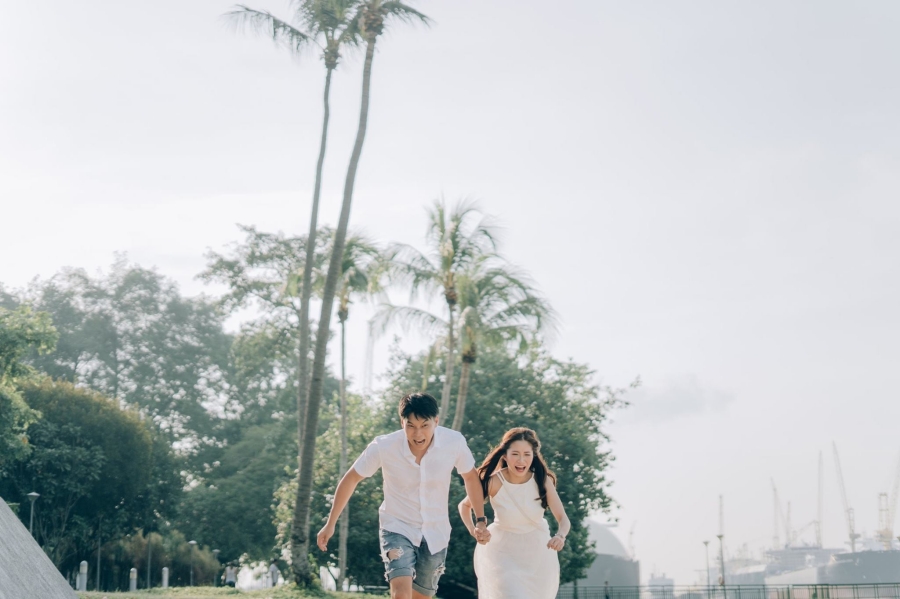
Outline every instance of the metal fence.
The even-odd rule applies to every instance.
[[[556,599],[900,599],[900,584],[869,584],[867,585],[802,585],[778,586],[746,585],[721,587],[717,586],[669,586],[653,587],[649,586],[631,587],[567,587],[560,590]]]

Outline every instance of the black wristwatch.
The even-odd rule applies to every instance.
[[[476,517],[475,520],[475,524],[477,527],[477,524],[482,522],[486,523],[487,522],[487,518],[483,516],[481,517]]]

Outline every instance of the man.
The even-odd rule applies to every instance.
[[[268,572],[270,578],[271,586],[273,588],[277,586],[279,581],[280,571],[277,564],[277,560],[273,559],[271,562]]]
[[[439,426],[438,404],[432,396],[424,393],[413,393],[402,397],[399,407],[401,430],[374,439],[338,484],[328,521],[318,534],[317,541],[320,550],[325,551],[339,517],[360,481],[375,474],[380,467],[383,472],[384,501],[379,509],[381,555],[385,565],[385,577],[390,585],[392,599],[425,599],[435,595],[440,577],[443,573],[451,527],[448,515],[450,477],[454,467],[462,477],[476,516],[475,538],[480,543],[487,543],[490,538],[484,515],[484,496],[472,454],[461,433]]]

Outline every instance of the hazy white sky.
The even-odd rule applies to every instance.
[[[871,532],[877,526],[877,493],[889,487],[898,440],[900,370],[900,202],[900,5],[894,2],[645,2],[494,0],[422,1],[415,4],[437,22],[431,29],[399,27],[386,36],[375,59],[370,126],[357,184],[352,223],[380,240],[419,243],[424,231],[423,207],[435,196],[474,196],[506,224],[504,252],[532,273],[560,313],[564,324],[553,353],[591,364],[605,383],[622,386],[639,374],[646,383],[611,428],[618,458],[613,473],[622,540],[635,522],[634,544],[645,576],[655,567],[688,584],[703,565],[703,542],[718,532],[717,496],[725,494],[727,546],[760,548],[772,538],[771,476],[800,526],[815,517],[817,454],[826,450],[826,543],[839,546],[845,531],[829,445],[837,441],[858,526]],[[266,40],[234,34],[219,20],[229,1],[74,2],[5,2],[0,38],[0,281],[14,288],[68,266],[107,268],[117,251],[175,278],[188,295],[210,290],[193,278],[204,266],[203,253],[238,239],[237,222],[296,234],[306,228],[320,124],[323,71],[316,56],[292,60]],[[324,184],[323,220],[334,223],[358,109],[360,59],[346,58],[333,84],[333,126]],[[362,374],[367,311],[355,312],[350,362],[357,378]],[[284,3],[257,1],[251,5],[287,14]],[[384,366],[387,341],[379,343],[376,367]]]

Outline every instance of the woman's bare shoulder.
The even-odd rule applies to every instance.
[[[491,497],[495,496],[502,486],[502,482],[500,476],[505,469],[502,469],[497,471],[492,474],[489,480],[488,492]]]

